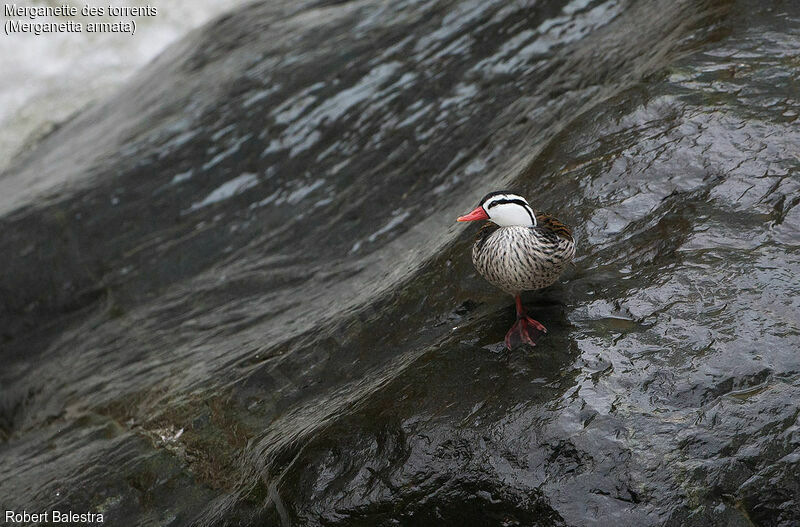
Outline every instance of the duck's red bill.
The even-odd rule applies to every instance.
[[[483,220],[488,219],[488,215],[484,210],[482,206],[479,206],[468,214],[457,218],[457,222],[465,222],[470,221]]]

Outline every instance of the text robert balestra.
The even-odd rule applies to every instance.
[[[32,513],[24,510],[23,511],[5,510],[4,519],[6,523],[13,524],[48,523],[71,523],[100,524],[104,523],[104,518],[102,513],[94,513],[90,512],[80,513],[76,513],[72,511],[64,511],[54,510],[43,512]]]

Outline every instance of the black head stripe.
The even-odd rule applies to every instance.
[[[500,195],[515,195],[515,193],[509,190],[499,190],[501,191],[497,191],[491,192],[486,195],[480,200],[480,204],[483,205],[490,199],[493,197]]]
[[[488,205],[487,209],[491,209],[493,207],[497,205],[506,204],[510,204],[512,203],[520,205],[527,208],[528,206],[526,202],[520,199],[513,198],[511,199],[505,198],[503,199],[495,200]]]

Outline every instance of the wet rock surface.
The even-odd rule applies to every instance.
[[[800,241],[797,72],[800,10],[787,2],[583,2],[276,2],[247,6],[171,48],[116,96],[62,125],[0,177],[1,249],[10,257],[0,277],[3,369],[0,373],[0,490],[9,508],[103,512],[108,524],[173,525],[796,525],[800,520],[798,397],[800,393]],[[468,261],[474,229],[452,224],[483,192],[510,186],[576,228],[580,257],[561,283],[524,299],[550,332],[534,349],[504,351],[501,342],[514,317],[510,299],[481,280]]]

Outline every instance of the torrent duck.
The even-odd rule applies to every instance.
[[[522,306],[520,292],[544,288],[554,283],[575,255],[575,243],[570,229],[560,221],[550,215],[534,212],[525,198],[507,191],[500,191],[487,194],[476,208],[466,215],[457,218],[458,222],[489,220],[478,232],[472,251],[472,261],[479,273],[490,283],[515,297],[517,320],[505,337],[505,344],[510,349],[520,343],[535,345],[536,338],[547,330],[542,324],[527,315]]]

